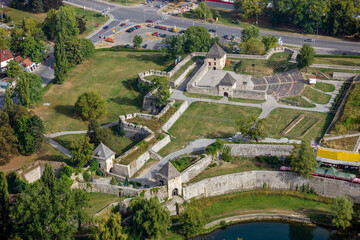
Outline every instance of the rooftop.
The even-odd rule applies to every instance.
[[[232,77],[228,71],[219,83],[219,85],[224,86],[233,86],[237,81],[233,76]]]
[[[116,153],[114,153],[114,152],[105,145],[102,143],[100,143],[94,151],[94,157],[98,159],[102,159],[106,160],[107,159]]]
[[[28,58],[27,58],[21,63],[26,67],[30,66],[34,63]]]
[[[209,51],[205,56],[207,58],[221,58],[226,55],[226,52],[216,43],[215,42]]]
[[[169,179],[175,178],[179,176],[180,174],[180,172],[169,162],[168,162],[159,170],[158,174],[162,175],[164,178]]]
[[[4,49],[6,50],[1,50],[0,53],[0,62],[3,62],[14,58],[10,51],[8,50],[10,49]]]

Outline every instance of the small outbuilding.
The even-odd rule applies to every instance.
[[[100,143],[94,151],[94,155],[93,157],[98,161],[100,169],[104,172],[110,172],[110,171],[113,167],[113,162],[115,159],[115,153],[105,145],[102,143]]]
[[[236,89],[236,85],[237,81],[228,71],[223,78],[218,84],[219,96],[232,97],[233,95],[233,91]]]
[[[209,51],[205,56],[206,61],[208,65],[208,68],[212,70],[220,70],[224,68],[226,61],[226,52],[216,43],[215,42]]]
[[[156,173],[156,178],[158,185],[167,185],[168,187],[168,195],[169,199],[173,197],[174,196],[181,195],[182,191],[181,175],[179,171],[169,162],[168,162],[158,171],[160,172]]]

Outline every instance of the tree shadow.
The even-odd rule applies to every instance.
[[[79,115],[76,112],[74,106],[70,105],[58,105],[54,107],[55,111],[61,114],[71,118],[77,119],[81,119]]]
[[[148,54],[137,55],[133,54],[129,54],[128,57],[131,58],[135,59],[139,61],[146,62],[144,63],[152,62],[156,64],[161,66],[166,64],[169,63],[169,59],[167,55],[159,52],[160,53]]]
[[[114,103],[121,105],[128,105],[139,106],[139,103],[137,99],[136,98],[132,99],[128,97],[124,97],[118,96],[119,97],[110,98],[109,100]]]

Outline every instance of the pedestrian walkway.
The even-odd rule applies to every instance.
[[[58,143],[51,139],[49,139],[49,144],[56,149],[67,156],[67,157],[71,158],[72,156],[72,155],[69,150],[64,147]]]

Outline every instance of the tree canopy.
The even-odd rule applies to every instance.
[[[260,36],[260,32],[259,28],[253,25],[252,25],[245,27],[241,32],[241,38],[242,42],[246,42],[251,39],[258,39]]]
[[[354,212],[353,207],[353,201],[349,198],[345,196],[339,195],[338,195],[335,200],[334,204],[333,204],[331,209],[333,220],[332,218],[332,223],[338,228],[346,229],[347,227],[351,226],[351,222],[353,215]]]
[[[96,224],[93,228],[92,230],[92,234],[91,238],[94,240],[125,240],[127,239],[127,235],[123,233],[123,230],[121,224],[121,215],[118,213],[111,213],[110,215],[106,215],[102,216],[97,219],[96,220]]]
[[[298,173],[306,177],[310,177],[312,172],[314,172],[315,168],[317,165],[316,158],[314,154],[309,140],[303,140],[300,146],[296,146],[293,150],[290,156],[290,163],[291,171]]]
[[[188,237],[194,236],[200,233],[203,228],[205,224],[205,218],[201,211],[201,210],[196,207],[191,206],[187,206],[181,218],[181,220],[184,222],[183,229],[187,238]]]
[[[315,57],[315,51],[311,46],[310,44],[304,44],[296,58],[297,64],[299,68],[306,68],[310,66],[314,61]]]
[[[240,45],[240,52],[245,54],[256,55],[260,55],[264,54],[265,50],[265,47],[263,42],[258,39],[252,38],[244,42],[243,41]]]
[[[184,34],[186,40],[185,45],[185,49],[187,53],[192,52],[206,52],[210,49],[211,45],[212,44],[210,35],[205,27],[197,26],[192,26],[188,28],[187,29]]]
[[[266,137],[267,136],[266,127],[266,120],[264,119],[257,119],[257,117],[252,117],[251,119],[247,120],[240,120],[236,121],[236,124],[238,128],[238,131],[245,137],[247,137],[253,140],[256,140],[256,142],[261,139]]]
[[[168,81],[169,80],[163,77],[157,77],[153,80],[153,84],[152,87],[157,89],[155,95],[157,97],[156,104],[157,106],[161,106],[166,104],[167,100],[169,99],[171,95],[170,90],[170,86]]]
[[[236,11],[240,11],[241,12],[241,16],[246,19],[255,16],[256,14],[260,15],[262,14],[264,10],[267,5],[268,1],[266,0],[235,0],[233,6]]]
[[[5,28],[0,28],[0,50],[4,50],[9,48],[10,47],[11,39],[9,35],[9,34]]]
[[[85,119],[95,119],[100,117],[106,113],[107,112],[106,103],[102,96],[98,93],[95,91],[88,91],[90,92],[86,92],[79,96],[77,101],[75,104],[75,110]]]
[[[139,35],[135,35],[133,41],[133,42],[135,48],[139,48],[141,45],[143,41],[143,38]]]
[[[89,139],[90,140],[88,136],[83,136],[80,140],[71,143],[70,147],[72,156],[71,161],[72,162],[76,163],[78,167],[82,167],[86,164],[89,163],[92,159],[93,152],[94,146],[93,144],[89,143]]]

